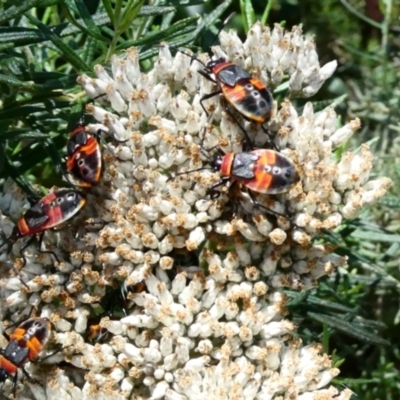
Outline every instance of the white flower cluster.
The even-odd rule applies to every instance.
[[[99,122],[88,126],[88,132],[107,131],[128,142],[114,146],[110,143],[104,147],[105,169],[102,182],[89,197],[87,215],[102,221],[102,227],[90,229],[82,223],[74,237],[68,232],[46,233],[45,245],[59,247],[67,256],[55,269],[50,255],[37,254],[32,246],[21,274],[28,290],[17,277],[1,279],[2,317],[18,316],[33,305],[54,324],[53,342],[64,345],[63,352],[47,360],[53,367],[42,380],[43,386],[28,384],[20,392],[31,390],[37,399],[203,399],[206,395],[213,399],[349,399],[352,392],[327,386],[338,371],[318,345],[302,346],[301,341],[291,336],[297,328],[286,319],[286,299],[279,290],[283,287],[298,289],[313,287],[319,278],[330,273],[346,261],[334,253],[330,244],[314,244],[312,240],[322,229],[332,230],[384,195],[391,182],[385,178],[369,180],[373,157],[366,145],[354,153],[344,153],[339,161],[332,155],[360,126],[359,120],[353,120],[341,127],[332,106],[316,113],[309,102],[300,113],[288,99],[274,106],[274,115],[267,125],[282,153],[294,162],[301,180],[287,193],[271,196],[253,193],[261,206],[256,205],[243,186],[231,184],[221,185],[219,197],[210,196],[210,188],[220,180],[220,175],[208,169],[175,176],[177,172],[211,166],[216,145],[225,152],[243,152],[243,131],[226,111],[220,95],[204,101],[209,119],[199,101],[216,88],[197,71],[204,66],[181,52],[172,51],[163,45],[153,68],[145,74],[141,72],[137,50],[129,49],[124,57],[112,57],[110,73],[100,65],[95,68],[96,79],[81,75],[79,82],[90,97],[106,96],[97,100],[104,108],[91,104],[86,109]],[[313,42],[303,37],[299,27],[287,33],[278,25],[272,31],[256,23],[243,44],[234,32],[220,32],[221,46],[213,49],[216,57],[223,57],[241,66],[273,89],[288,76],[290,96],[310,97],[335,70],[336,61],[320,67]],[[0,228],[8,235],[13,227],[6,215],[15,220],[21,213],[24,199],[15,187],[6,185],[0,199]],[[238,114],[237,119],[258,148],[267,141],[267,137],[259,125],[244,120]],[[10,262],[3,248],[0,257],[2,266]],[[97,341],[91,341],[91,328],[98,327]],[[21,243],[16,243],[10,256],[17,257]],[[209,56],[202,54],[197,58],[206,64]],[[126,316],[114,316],[117,309],[125,311]],[[62,359],[72,366],[56,366]],[[28,368],[37,373],[40,364]],[[97,310],[101,307],[110,314],[105,315]],[[137,289],[144,282],[144,290]]]

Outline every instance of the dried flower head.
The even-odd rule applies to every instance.
[[[81,225],[74,239],[68,233],[46,234],[46,246],[58,246],[64,262],[54,268],[50,256],[36,254],[33,247],[29,248],[28,262],[21,274],[29,290],[14,278],[1,280],[2,315],[21,314],[32,304],[53,321],[55,331],[53,342],[64,344],[63,358],[78,369],[71,371],[54,368],[47,376],[45,391],[49,400],[65,392],[65,397],[109,398],[198,399],[208,395],[212,398],[247,399],[297,398],[302,399],[349,399],[352,392],[326,386],[338,372],[318,345],[305,346],[291,335],[297,327],[286,319],[286,299],[278,290],[283,287],[298,289],[311,287],[345,261],[329,244],[314,244],[313,239],[322,229],[333,230],[341,224],[343,218],[354,218],[363,206],[372,204],[383,196],[390,184],[387,178],[369,180],[373,158],[366,144],[355,153],[347,152],[338,160],[332,155],[361,125],[357,118],[341,127],[332,106],[316,113],[309,102],[300,113],[289,98],[312,96],[335,71],[336,61],[320,66],[313,41],[304,37],[297,26],[289,33],[277,24],[273,30],[256,23],[243,44],[234,31],[220,33],[221,45],[213,48],[214,58],[222,57],[244,68],[273,90],[288,76],[288,98],[279,104],[273,103],[273,116],[265,126],[283,155],[293,162],[301,179],[288,190],[277,194],[253,192],[229,179],[218,187],[218,197],[209,190],[221,180],[221,175],[210,167],[218,156],[216,146],[226,153],[244,151],[244,130],[256,148],[261,148],[269,141],[264,128],[226,109],[226,103],[220,95],[204,100],[205,113],[200,100],[215,89],[214,84],[197,72],[205,66],[183,53],[162,45],[153,68],[145,73],[140,71],[138,50],[130,48],[123,57],[113,56],[110,71],[99,65],[95,69],[95,79],[82,74],[78,81],[91,98],[106,94],[86,109],[98,123],[87,126],[89,132],[105,131],[128,142],[104,147],[105,169],[102,182],[89,198],[87,213],[103,223],[100,229]],[[20,214],[25,199],[8,184],[0,198],[1,211],[12,218]],[[13,225],[2,214],[0,224],[7,234]],[[126,316],[115,318],[115,309],[125,310]],[[100,314],[99,304],[108,309],[109,315]],[[196,57],[206,63],[210,56],[202,54]],[[8,259],[3,250],[0,261],[5,264]],[[17,255],[20,244],[13,246],[13,255]],[[90,317],[97,313],[97,322],[93,324]]]

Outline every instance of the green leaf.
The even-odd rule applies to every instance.
[[[115,26],[116,20],[115,22],[113,7],[111,0],[102,0],[103,5],[106,11],[110,22]]]
[[[12,47],[16,47],[35,43],[45,41],[46,39],[46,35],[36,29],[25,28],[19,27],[10,27],[4,28],[3,26],[0,30],[0,44],[5,44],[9,43]]]
[[[129,2],[124,11],[123,17],[119,25],[116,30],[116,34],[119,35],[124,32],[129,28],[133,21],[137,16],[142,6],[143,6],[144,0],[129,0]]]
[[[206,2],[206,0],[169,0],[168,3],[169,4],[176,6],[189,6],[200,5],[204,5]]]
[[[6,22],[19,17],[25,13],[29,10],[33,8],[40,7],[47,7],[51,6],[56,5],[62,2],[64,0],[23,0],[19,6],[12,6],[7,9],[0,14],[0,25],[2,25]]]
[[[63,55],[77,70],[82,71],[89,71],[90,67],[82,60],[76,51],[75,51],[67,44],[52,30],[43,24],[36,18],[28,14],[25,16],[43,32],[46,36],[59,50]]]
[[[8,139],[12,140],[33,139],[39,139],[48,138],[49,134],[40,132],[24,131],[20,131],[12,130],[10,131],[1,131],[0,134],[0,140],[8,140]]]
[[[36,192],[30,184],[18,171],[9,161],[7,157],[5,157],[4,162],[4,166],[3,170],[0,168],[1,175],[9,177],[15,181],[22,189],[25,192],[30,195],[34,195],[38,194]]]
[[[171,37],[168,38],[168,44],[172,47],[178,47],[187,45],[190,43],[192,43],[199,37],[203,30],[209,27],[226,11],[230,4],[231,4],[232,0],[225,0],[222,4],[218,6],[215,10],[202,20],[191,34],[185,34],[191,31],[191,26],[187,27],[182,31],[178,33],[179,38],[175,40],[171,40]],[[154,48],[147,50],[140,53],[140,60],[145,60],[152,57],[158,53],[158,48]]]
[[[203,31],[203,29],[207,28],[214,24],[215,21],[221,17],[231,4],[233,0],[226,0],[217,7],[208,15],[204,17],[204,18],[198,26],[193,35],[193,39],[196,39],[199,34]]]
[[[352,234],[351,236],[358,239],[371,241],[382,242],[400,242],[400,235],[394,234],[389,234],[377,232],[368,231],[360,230],[355,230]]]
[[[15,87],[19,88],[23,88],[27,90],[34,90],[35,87],[39,87],[32,82],[25,82],[18,79],[12,76],[11,76],[0,74],[0,83],[2,83]]]
[[[318,307],[322,307],[327,310],[333,311],[337,311],[349,313],[353,312],[353,308],[345,306],[336,302],[327,301],[313,295],[306,291],[302,292],[296,292],[285,290],[285,294],[291,299],[287,306],[292,307],[298,306],[306,301],[308,305],[317,305]]]
[[[266,5],[265,9],[261,18],[261,22],[262,24],[266,24],[269,16],[270,11],[272,7],[273,3],[274,0],[268,0]]]
[[[176,11],[175,7],[167,6],[143,6],[138,13],[137,17],[146,17],[151,16],[164,15]]]
[[[182,20],[172,25],[166,29],[150,33],[144,37],[137,40],[126,41],[120,46],[116,49],[123,49],[132,46],[136,46],[157,43],[167,38],[172,38],[175,34],[182,35],[182,32],[194,31],[196,27],[192,24],[198,20],[199,16],[194,16]],[[190,30],[183,30],[190,25],[192,26]]]
[[[254,23],[255,21],[255,15],[251,0],[240,0],[241,13],[242,13],[244,25],[245,32],[247,32]]]
[[[97,39],[101,41],[107,41],[109,40],[103,37],[100,30],[93,20],[92,17],[83,1],[81,0],[64,0],[66,7],[64,8],[69,21],[73,24],[77,26],[80,30]],[[76,20],[72,14],[72,10],[78,14],[82,19],[79,21]],[[83,20],[84,25],[81,24]]]
[[[355,324],[354,321],[352,323],[348,322],[342,317],[335,317],[317,313],[313,312],[308,312],[307,315],[312,319],[327,325],[333,329],[340,331],[346,334],[346,335],[354,337],[365,342],[380,345],[388,345],[391,343],[384,339],[379,336],[372,333],[368,332]]]
[[[396,196],[390,195],[386,195],[386,196],[382,198],[379,200],[379,204],[383,205],[392,209],[398,211],[400,210],[400,198]]]

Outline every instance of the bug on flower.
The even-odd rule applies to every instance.
[[[109,321],[119,321],[121,317],[125,317],[128,315],[128,311],[132,306],[132,300],[134,296],[147,290],[146,283],[142,281],[133,285],[125,286],[125,284],[120,285],[117,283],[114,288],[107,285],[106,294],[99,303],[102,312],[99,314],[89,318],[86,333],[89,340],[97,342],[104,340],[111,334],[106,327]],[[103,317],[105,319],[102,324]]]
[[[81,120],[71,132],[67,144],[67,157],[66,162],[67,180],[76,186],[86,189],[97,185],[100,181],[102,175],[103,163],[100,141],[102,132],[111,138],[114,142],[123,143],[128,140],[120,140],[110,133],[100,130],[93,134],[88,133],[85,126]]]
[[[214,161],[212,165],[213,169],[219,171],[224,177],[221,179],[222,183],[217,182],[217,186],[221,184],[225,181],[231,179],[240,183],[253,192],[265,194],[274,194],[285,193],[295,184],[300,180],[300,178],[295,166],[289,158],[282,154],[273,150],[265,149],[260,149],[249,152],[230,153],[218,156]]]
[[[261,80],[251,75],[241,67],[222,58],[216,60],[212,60],[205,64],[198,60],[197,61],[203,64],[204,69],[197,71],[205,78],[215,83],[219,86],[219,90],[213,92],[205,95],[200,99],[200,103],[208,116],[208,113],[203,103],[206,100],[219,94],[222,94],[228,103],[240,114],[247,120],[260,124],[266,133],[268,133],[263,126],[264,123],[268,122],[271,117],[273,101],[272,94]],[[210,75],[214,75],[215,79]]]
[[[74,189],[66,188],[60,189],[48,194],[38,201],[29,209],[25,213],[18,221],[9,238],[4,242],[9,244],[9,252],[13,244],[22,237],[31,236],[22,246],[20,250],[20,254],[23,259],[23,263],[22,267],[26,265],[26,260],[23,254],[24,250],[34,241],[36,233],[40,235],[39,239],[38,248],[38,252],[52,254],[58,262],[58,258],[54,252],[41,250],[42,241],[45,231],[59,226],[70,219],[82,209],[86,203],[86,196],[82,193]]]
[[[29,361],[35,360],[46,344],[49,338],[51,331],[51,322],[46,318],[30,318],[19,325],[8,338],[9,342],[6,348],[0,351],[0,382],[4,382],[9,376],[14,374],[12,385],[12,392],[15,398],[16,385],[18,377],[18,368],[22,370],[29,380],[33,382],[33,380],[25,370],[24,365]]]
[[[201,64],[204,68],[197,70],[203,77],[217,85],[218,89],[201,97],[200,103],[208,118],[209,114],[204,104],[204,101],[220,94],[222,94],[227,103],[245,119],[249,121],[259,124],[263,130],[268,136],[275,149],[279,150],[274,143],[268,130],[263,125],[271,119],[273,103],[273,96],[264,83],[258,78],[252,75],[240,66],[229,61],[222,57],[215,60],[211,60],[206,64],[197,58],[183,51],[177,50]],[[235,116],[227,106],[226,111],[235,121],[245,136],[248,146],[253,147],[252,142],[248,134],[238,121]],[[225,25],[230,17],[224,23]]]
[[[256,205],[276,215],[281,216],[279,214],[261,204],[257,201],[252,193],[269,194],[267,195],[285,193],[301,179],[296,168],[292,161],[283,154],[271,149],[259,149],[248,152],[229,153],[225,154],[220,149],[220,154],[211,161],[211,169],[221,174],[222,178],[211,187],[211,190],[218,195],[215,189],[230,180],[238,183],[242,185],[247,189],[252,200]],[[177,173],[176,176],[202,170],[209,169],[208,167],[203,167],[190,171]],[[205,149],[201,148],[204,154]]]
[[[86,130],[84,125],[79,123],[71,132],[67,145],[67,154],[66,167],[69,181],[82,188],[88,188],[96,185],[100,182],[102,171],[102,158],[100,144],[98,138],[89,134]]]

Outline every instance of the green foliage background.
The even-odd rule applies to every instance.
[[[76,83],[77,76],[82,73],[92,74],[94,65],[106,63],[114,53],[120,54],[130,46],[139,46],[142,71],[148,69],[161,41],[167,41],[175,46],[188,45],[207,51],[222,20],[235,10],[236,14],[225,29],[234,28],[243,37],[254,21],[261,20],[269,24],[279,23],[289,28],[302,23],[305,34],[314,34],[322,64],[336,58],[339,63],[338,70],[312,101],[317,102],[316,108],[322,108],[335,101],[343,122],[358,116],[362,122],[362,130],[346,147],[353,149],[368,140],[376,157],[375,176],[389,176],[395,181],[391,193],[382,200],[380,205],[366,211],[355,221],[345,223],[338,232],[322,235],[320,239],[336,244],[338,253],[348,256],[348,268],[341,269],[310,292],[288,292],[291,317],[299,324],[299,333],[305,343],[322,342],[342,373],[335,383],[350,387],[360,400],[400,399],[400,347],[399,332],[400,250],[399,185],[400,145],[398,136],[400,131],[400,4],[389,0],[323,0],[234,0],[216,3],[197,0],[26,0],[19,2],[2,0],[0,4],[0,183],[10,176],[28,192],[56,184],[61,185],[62,159],[69,130],[81,116],[87,98]],[[305,101],[298,100],[297,105],[300,111]],[[274,95],[279,100],[284,98],[284,92]]]

